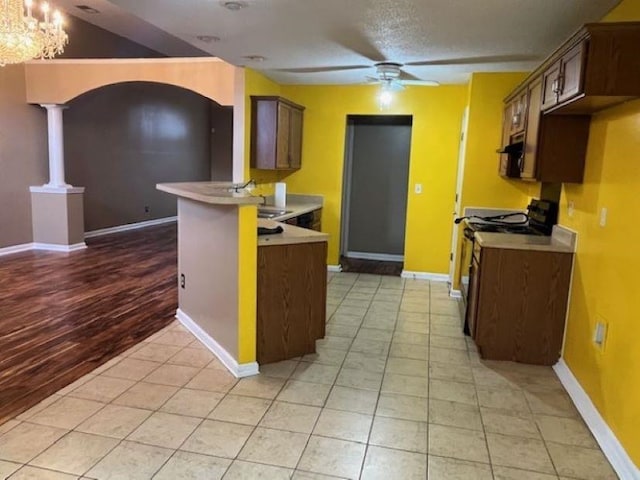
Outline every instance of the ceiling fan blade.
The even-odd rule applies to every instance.
[[[400,72],[399,79],[404,81],[407,80],[413,80],[417,81],[421,79],[419,78],[414,75],[403,70],[400,70]]]
[[[329,38],[342,47],[355,53],[365,58],[374,63],[384,62],[386,59],[385,55],[361,32],[352,28],[342,28],[332,31]]]
[[[524,62],[530,62],[539,60],[541,57],[534,55],[523,55],[516,54],[512,55],[506,55],[484,56],[450,59],[445,59],[425,61],[405,63],[406,66],[436,66],[459,65],[469,65],[480,64],[501,63]]]
[[[366,76],[365,78],[368,84],[369,83],[381,83],[381,81],[379,78],[370,76]]]
[[[405,85],[412,86],[412,85],[417,86],[433,86],[433,87],[442,85],[439,82],[431,80],[404,80],[401,82]]]
[[[365,66],[359,65],[357,66],[343,66],[321,67],[312,67],[292,68],[272,69],[272,71],[287,73],[324,73],[345,71],[365,69],[366,68],[372,68],[369,66]]]

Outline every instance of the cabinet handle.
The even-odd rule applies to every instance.
[[[524,152],[518,159],[518,168],[520,172],[523,172],[524,166]]]
[[[563,87],[563,83],[564,77],[562,76],[558,76],[554,81],[552,85],[552,92],[558,95],[562,92]]]

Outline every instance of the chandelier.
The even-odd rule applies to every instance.
[[[63,27],[63,18],[59,11],[52,12],[49,3],[43,2],[40,6],[41,15],[35,14],[33,0],[0,0],[0,65],[21,63],[36,58],[50,59],[64,51],[64,47],[68,42],[68,37]]]

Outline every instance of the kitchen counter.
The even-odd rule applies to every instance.
[[[245,191],[237,192],[229,190],[233,185],[229,182],[184,182],[180,183],[165,183],[157,184],[157,189],[177,196],[213,205],[258,205],[263,203],[264,199],[258,196],[254,196]]]
[[[279,221],[283,221],[323,208],[323,197],[318,195],[287,194],[286,206],[281,209],[291,212],[277,217],[270,218],[270,220]],[[266,204],[264,206],[268,208],[281,208],[273,206],[274,200],[274,196],[265,197]]]
[[[258,219],[258,227],[273,228],[280,226],[284,229],[283,233],[270,235],[263,235],[258,237],[258,247],[273,245],[286,245],[320,242],[326,242],[329,238],[328,234],[319,232],[312,230],[298,227],[284,223],[280,223],[270,219]],[[292,210],[288,205],[287,210]]]
[[[478,244],[484,248],[494,248],[537,251],[543,251],[565,253],[574,253],[574,246],[570,243],[562,241],[555,236],[548,236],[526,235],[485,232],[475,232],[475,238]]]

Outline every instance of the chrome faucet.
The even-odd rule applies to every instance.
[[[257,185],[254,179],[250,179],[249,181],[243,184],[233,184],[231,188],[235,193],[239,193],[240,191],[245,189],[248,188],[255,188]]]

